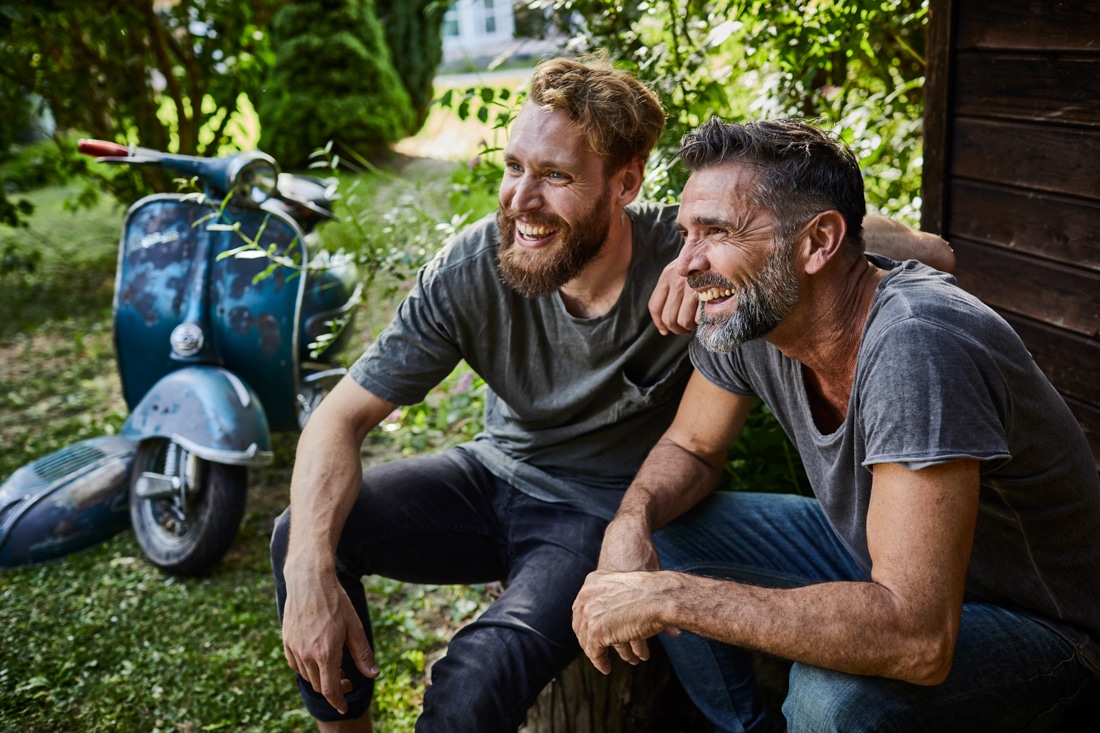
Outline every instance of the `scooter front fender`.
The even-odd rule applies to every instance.
[[[124,437],[136,441],[157,437],[171,440],[200,458],[222,464],[256,466],[269,464],[273,457],[266,414],[253,389],[233,373],[220,367],[196,365],[173,371],[158,381],[137,404],[119,433]]]

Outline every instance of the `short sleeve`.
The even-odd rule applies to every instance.
[[[855,388],[859,403],[857,412],[866,450],[863,465],[898,463],[914,470],[960,458],[972,458],[982,461],[1005,459],[1009,456],[1006,426],[1011,417],[1006,383],[988,346],[977,343],[959,329],[909,316],[889,324],[875,339],[874,349],[860,356]]]

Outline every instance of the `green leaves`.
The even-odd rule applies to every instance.
[[[864,166],[871,211],[890,214],[914,224],[918,220],[921,152],[924,27],[928,4],[922,0],[670,0],[624,5],[606,0],[531,0],[529,7],[551,7],[558,18],[583,18],[570,44],[578,50],[606,49],[615,64],[630,70],[659,92],[669,118],[666,132],[648,165],[646,192],[651,199],[675,201],[685,181],[685,173],[674,161],[682,134],[715,115],[728,119],[791,117],[816,119],[833,126],[855,148]]]

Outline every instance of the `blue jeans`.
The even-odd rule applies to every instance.
[[[606,521],[570,508],[530,498],[494,476],[465,451],[451,450],[440,454],[396,461],[365,469],[360,494],[346,522],[337,550],[338,576],[370,636],[370,616],[361,579],[364,575],[379,575],[409,582],[437,584],[460,584],[506,580],[505,590],[481,616],[454,634],[445,657],[434,664],[416,731],[446,733],[501,731],[514,733],[539,693],[581,651],[571,628],[571,605],[587,574],[595,569]],[[358,673],[346,649],[343,668],[355,687],[347,697],[349,712],[343,717],[299,676],[298,688],[310,713],[319,720],[357,719],[368,711],[374,682]],[[285,600],[285,584],[282,573],[291,519],[287,511],[277,519],[271,546],[280,617]],[[375,650],[381,660],[386,649]]]
[[[783,711],[790,732],[824,733],[828,731],[1054,731],[1097,686],[1097,678],[1077,658],[1071,645],[1045,626],[1028,617],[988,603],[966,602],[951,672],[944,683],[931,687],[875,677],[846,674],[797,663],[792,666]],[[777,588],[802,586],[821,582],[869,580],[829,527],[817,500],[787,495],[719,492],[655,535],[663,568]],[[741,649],[686,633],[677,638],[660,637],[683,685],[717,731],[764,731],[782,725],[769,719],[753,678],[751,656]]]

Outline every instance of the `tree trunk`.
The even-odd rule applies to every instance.
[[[710,730],[704,718],[683,690],[660,643],[650,640],[651,659],[633,668],[613,654],[611,675],[603,676],[583,654],[544,689],[528,713],[526,723],[518,733],[699,733]],[[772,720],[782,725],[781,705],[786,695],[790,662],[764,654],[752,653],[752,660],[758,686]]]
[[[654,640],[650,642],[651,659],[633,668],[612,654],[612,672],[606,676],[600,673],[583,654],[571,664],[544,689],[528,713],[526,725],[520,729],[520,733],[693,733],[706,730],[705,721],[681,687],[660,644]]]

